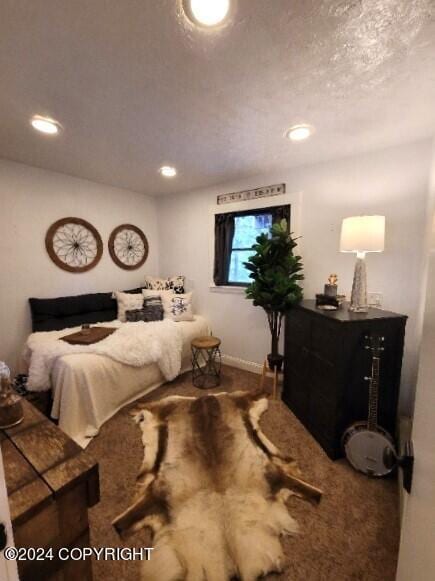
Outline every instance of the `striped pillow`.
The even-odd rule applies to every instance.
[[[143,307],[142,309],[138,309],[130,310],[126,312],[126,320],[129,322],[133,322],[142,321],[146,322],[159,321],[163,320],[164,316],[163,308],[161,299],[158,297],[152,297],[148,298],[144,298]]]

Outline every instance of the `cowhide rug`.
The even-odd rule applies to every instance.
[[[239,391],[195,398],[174,396],[145,405],[134,417],[142,429],[142,439],[145,449],[143,462],[137,481],[134,504],[114,521],[115,528],[124,537],[148,525],[154,534],[152,559],[142,564],[142,579],[148,581],[224,581],[233,577],[249,581],[273,571],[280,572],[285,564],[279,536],[298,532],[297,524],[288,512],[285,502],[291,493],[318,502],[321,492],[300,480],[295,461],[283,456],[261,431],[258,420],[269,405],[264,394]]]

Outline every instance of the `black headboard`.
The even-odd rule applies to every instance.
[[[91,324],[102,322],[115,320],[117,317],[117,301],[112,298],[112,293],[98,293],[47,299],[29,298],[32,320],[32,328],[33,332],[59,330],[79,326],[86,323]],[[140,293],[142,289],[139,288],[125,291],[131,293]]]

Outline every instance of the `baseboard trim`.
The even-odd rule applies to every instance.
[[[243,370],[258,374],[262,374],[263,365],[255,362],[249,361],[229,355],[223,354],[222,357],[222,362],[223,364]]]

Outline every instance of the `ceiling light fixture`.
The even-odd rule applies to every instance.
[[[59,133],[61,126],[58,122],[50,118],[41,116],[40,115],[36,115],[31,118],[31,124],[34,129],[40,132],[50,135],[55,135]]]
[[[285,137],[292,141],[296,142],[305,140],[311,136],[314,130],[312,126],[304,124],[298,125],[292,127],[285,132]]]
[[[184,8],[187,15],[191,21],[202,26],[209,27],[213,27],[221,24],[228,15],[230,8],[230,0],[184,0]]]
[[[167,178],[171,178],[176,176],[177,174],[177,169],[171,166],[162,166],[159,170],[160,174],[165,177]]]

